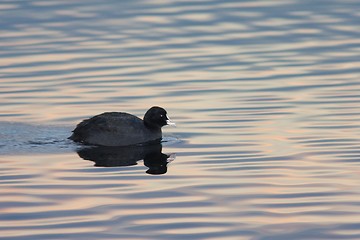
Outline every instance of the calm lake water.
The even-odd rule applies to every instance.
[[[5,0],[0,2],[0,188],[0,235],[2,239],[239,239],[253,240],[328,239],[360,239],[360,2],[355,0],[211,1],[144,0],[126,1],[79,1]],[[112,152],[79,146],[66,139],[75,125],[83,119],[107,111],[126,111],[141,117],[153,104],[165,107],[178,128],[163,128],[165,142],[150,149],[128,148]],[[161,162],[148,157],[148,152],[155,153]]]

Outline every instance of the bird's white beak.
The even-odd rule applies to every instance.
[[[167,119],[166,121],[167,125],[176,127],[176,123],[172,122],[168,116],[167,117],[166,115]]]
[[[169,154],[167,159],[167,163],[170,163],[176,159],[176,153],[172,153],[170,154]]]

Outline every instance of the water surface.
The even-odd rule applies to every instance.
[[[50,1],[31,0],[27,1],[1,1],[0,6],[0,100],[0,188],[0,235],[5,239],[268,239],[360,239],[360,85],[359,2],[349,0],[310,1],[291,0],[269,1],[178,1],[174,0],[142,1]],[[153,105],[164,106],[178,128],[164,128],[165,143],[155,149],[158,156],[167,156],[166,171],[148,174],[151,167],[164,170],[146,158],[147,149],[129,149],[125,153],[103,151],[101,156],[108,156],[109,162],[90,160],[95,154],[65,139],[80,120],[105,111],[126,111],[141,117]]]

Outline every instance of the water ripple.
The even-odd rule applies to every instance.
[[[0,199],[0,234],[7,239],[265,239],[359,239],[360,194],[358,184],[360,147],[359,132],[360,111],[358,2],[349,0],[312,1],[308,0],[256,1],[161,1],[49,1],[31,0],[0,3],[1,42],[0,57],[0,164],[0,184],[2,188]],[[151,105],[163,105],[178,125],[177,129],[164,128],[163,153],[176,153],[176,159],[168,164],[166,174],[158,175],[145,174],[147,166],[141,159],[111,167],[81,158],[81,147],[66,140],[75,124],[81,120],[105,111],[126,111],[141,117]]]

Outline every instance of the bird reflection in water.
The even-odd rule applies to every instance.
[[[156,144],[154,145],[141,146],[121,147],[116,147],[94,146],[82,148],[77,150],[78,155],[85,160],[89,160],[95,162],[94,166],[101,167],[111,167],[128,166],[137,165],[137,161],[143,160],[145,165],[149,169],[145,172],[149,174],[156,175],[165,174],[167,171],[167,164],[175,159],[175,153],[170,154],[166,154],[162,153],[162,144]]]

